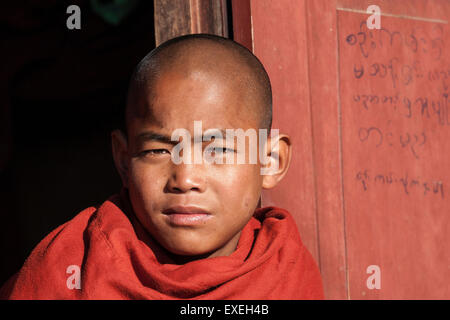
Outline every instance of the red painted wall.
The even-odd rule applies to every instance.
[[[449,31],[450,2],[444,0],[372,1],[344,0],[287,0],[279,1],[259,0],[243,1],[233,1],[234,39],[248,45],[250,37],[254,53],[262,60],[271,78],[274,96],[274,127],[290,135],[294,143],[294,153],[289,174],[279,186],[262,194],[262,205],[277,205],[288,209],[294,215],[304,242],[319,263],[328,299],[450,299],[450,161],[450,107],[449,94],[450,78]],[[381,29],[369,30],[366,25],[368,5],[378,5],[381,10]],[[371,288],[373,278],[367,268],[374,265],[380,268],[380,288]]]

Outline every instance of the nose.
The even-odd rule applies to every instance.
[[[170,193],[186,193],[192,191],[201,193],[205,192],[206,180],[202,171],[202,165],[194,164],[186,164],[182,163],[180,164],[174,164],[171,174],[166,186],[166,191]]]

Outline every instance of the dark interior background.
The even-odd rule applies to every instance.
[[[98,204],[120,190],[121,184],[113,164],[110,147],[110,131],[121,126],[128,81],[135,66],[143,56],[155,46],[154,31],[153,1],[126,1],[133,9],[117,24],[109,22],[99,13],[93,10],[94,6],[112,9],[114,1],[102,0],[70,1],[52,0],[11,1],[1,5],[0,14],[0,31],[2,71],[0,77],[1,102],[0,117],[0,207],[2,230],[0,237],[1,262],[0,267],[0,285],[18,270],[35,245],[54,228],[70,219],[86,207]],[[67,30],[67,6],[77,4],[81,9],[81,30]]]

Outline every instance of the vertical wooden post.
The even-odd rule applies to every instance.
[[[226,0],[213,1],[205,0],[154,0],[155,27],[155,34],[156,46],[172,38],[179,36],[188,34],[203,33],[213,34],[225,37],[228,37],[228,30],[227,15]]]
[[[232,16],[233,24],[234,40],[248,48],[249,50],[253,51],[252,34],[252,26],[251,11],[250,0],[232,0]]]

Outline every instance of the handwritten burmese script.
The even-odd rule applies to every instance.
[[[441,201],[445,199],[450,167],[450,105],[449,98],[450,76],[450,61],[446,43],[448,30],[446,24],[426,21],[414,21],[392,18],[390,23],[385,22],[383,28],[368,30],[364,19],[350,27],[355,30],[348,33],[349,27],[341,36],[340,42],[341,50],[341,98],[343,126],[344,152],[348,159],[353,156],[358,158],[352,167],[354,180],[365,193],[380,189],[393,190],[398,194],[411,197],[414,201],[418,197],[435,197]]]

